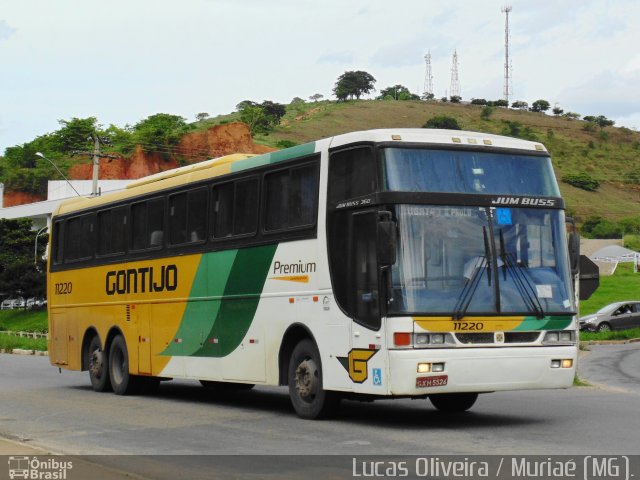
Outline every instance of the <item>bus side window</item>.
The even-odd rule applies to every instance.
[[[347,199],[360,197],[374,192],[376,188],[376,170],[374,160],[374,154],[372,148],[368,147],[359,147],[350,149],[332,154],[330,159],[329,200],[329,206]]]

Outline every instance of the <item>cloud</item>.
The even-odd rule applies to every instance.
[[[327,52],[323,54],[318,57],[317,62],[323,64],[348,64],[354,62],[354,57],[352,53],[344,51],[333,51],[331,52]]]
[[[606,114],[613,117],[630,117],[640,112],[640,96],[637,91],[640,80],[640,69],[627,72],[615,72],[606,70],[591,78],[587,82],[573,88],[565,89],[559,96],[562,100],[563,104],[570,105],[572,109],[581,109],[580,113],[584,115],[593,115]]]
[[[0,40],[6,40],[10,38],[16,31],[16,29],[8,25],[4,20],[0,20]]]

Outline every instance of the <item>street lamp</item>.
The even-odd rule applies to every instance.
[[[44,230],[48,228],[48,226],[43,226],[37,233],[35,239],[34,258],[34,265],[37,269],[37,264],[38,246],[38,239],[40,235]]]
[[[48,161],[64,179],[74,191],[78,196],[82,196],[79,193],[71,183],[61,171],[53,161],[46,157],[43,153],[39,152],[36,152],[35,155]]]

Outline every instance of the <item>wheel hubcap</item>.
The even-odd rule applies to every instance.
[[[306,401],[311,401],[314,399],[319,387],[318,370],[316,365],[313,359],[306,359],[299,364],[296,370],[295,383],[296,390],[299,396]]]
[[[91,374],[95,377],[99,378],[102,374],[104,357],[103,353],[100,349],[96,349],[91,353],[89,369]]]

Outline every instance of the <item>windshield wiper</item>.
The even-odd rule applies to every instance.
[[[542,319],[545,315],[544,310],[536,292],[534,285],[526,271],[527,267],[523,265],[519,268],[513,263],[512,258],[513,255],[506,252],[503,232],[501,228],[499,232],[500,244],[500,257],[503,263],[502,267],[505,282],[507,278],[507,271],[511,272],[517,290],[523,300],[529,309],[535,312],[537,318]]]
[[[454,308],[452,317],[457,320],[463,318],[480,283],[481,275],[483,271],[487,271],[487,277],[488,285],[491,286],[491,271],[490,262],[491,256],[486,228],[483,225],[483,231],[485,255],[476,257],[476,262],[474,265],[474,269],[468,282],[466,283]]]

